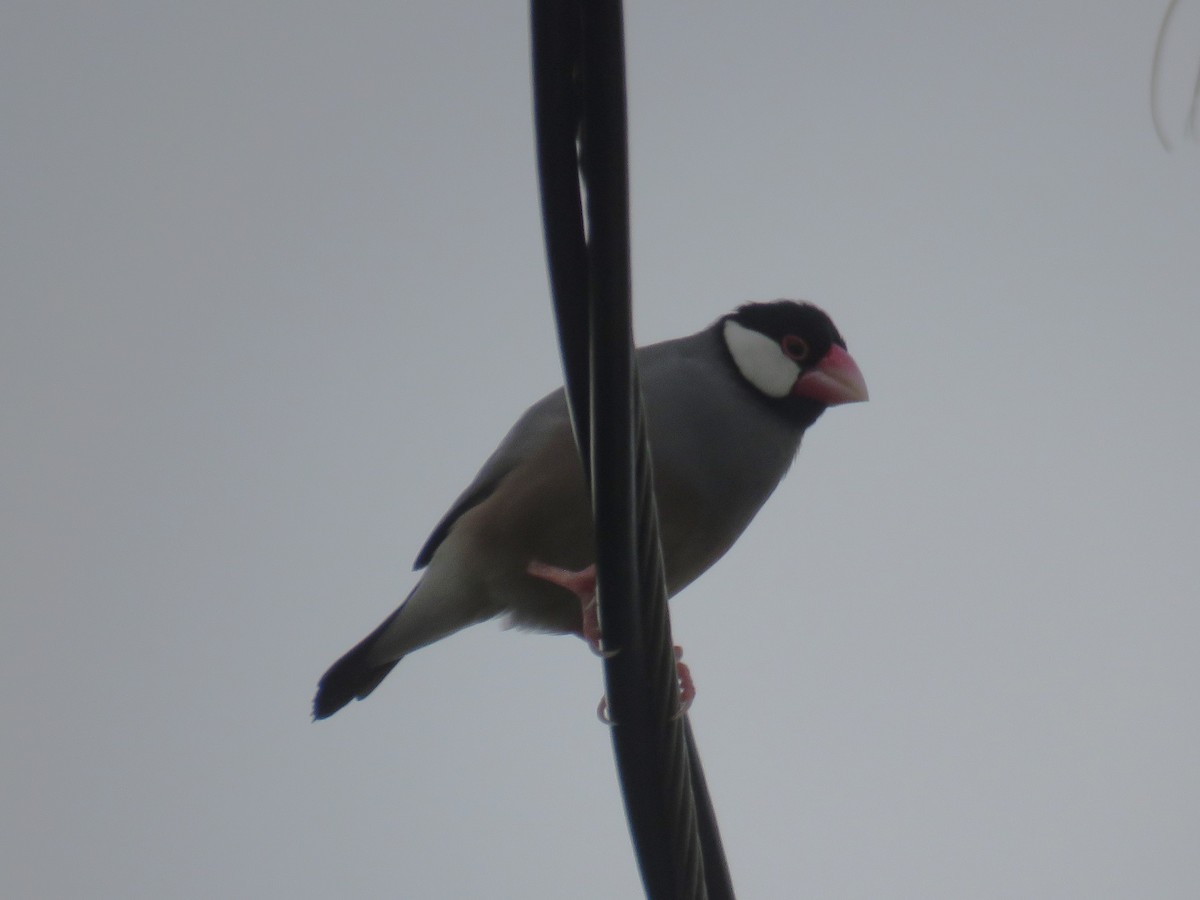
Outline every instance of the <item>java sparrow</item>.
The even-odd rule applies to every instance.
[[[737,539],[789,469],[805,431],[830,406],[867,400],[867,386],[836,327],[824,312],[810,304],[781,300],[743,305],[696,334],[640,348],[636,356],[651,446],[668,594],[674,596],[717,561]],[[426,570],[403,604],[323,675],[312,707],[315,719],[327,718],[354,699],[365,699],[405,655],[466,627],[505,614],[511,625],[552,632],[581,634],[596,643],[585,622],[586,610],[572,593],[594,559],[591,507],[561,387],[526,410],[436,527],[416,557],[415,568]]]

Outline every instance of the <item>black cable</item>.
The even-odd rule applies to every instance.
[[[704,871],[708,900],[734,900],[735,896],[731,876],[725,856],[714,809],[700,761],[698,749],[690,723],[686,718],[684,723],[694,799],[698,817],[698,827],[704,862]]]
[[[536,146],[548,271],[555,311],[568,400],[578,447],[590,447],[590,400],[588,256],[580,191],[577,139],[582,117],[582,27],[580,11],[575,3],[532,1],[531,25]],[[587,453],[580,454],[590,480],[590,459]]]
[[[615,754],[632,835],[647,896],[653,900],[734,897],[691,728],[678,713],[678,691],[648,445],[636,376],[631,323],[627,152],[622,14],[620,0],[532,0],[533,72],[539,172],[548,263],[570,407],[585,468],[591,480],[596,530],[600,611],[605,647],[619,651],[604,663]],[[587,188],[586,232],[580,193],[580,174]]]

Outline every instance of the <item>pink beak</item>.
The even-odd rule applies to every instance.
[[[810,399],[827,406],[831,406],[868,400],[868,391],[865,380],[856,363],[847,351],[835,344],[817,366],[797,379],[792,389],[793,395]]]

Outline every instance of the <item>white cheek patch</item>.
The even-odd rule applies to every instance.
[[[768,396],[780,399],[790,393],[800,373],[800,366],[785,355],[777,342],[761,333],[740,325],[731,319],[726,321],[724,328],[724,338],[731,355],[741,374],[754,386]]]

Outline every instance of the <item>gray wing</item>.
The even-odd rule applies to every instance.
[[[653,453],[656,489],[672,594],[694,579],[720,557],[740,534],[782,478],[795,455],[802,432],[761,406],[749,387],[718,361],[722,350],[717,329],[711,328],[690,336],[640,348],[638,358]],[[571,426],[562,388],[544,397],[525,412],[435,528],[416,558],[415,569],[425,567],[462,515],[491,496],[514,469]]]
[[[508,474],[525,458],[537,450],[550,436],[558,433],[564,424],[569,422],[564,392],[561,388],[538,401],[520,417],[474,478],[435,527],[416,557],[414,569],[424,568],[462,515],[488,498]]]

